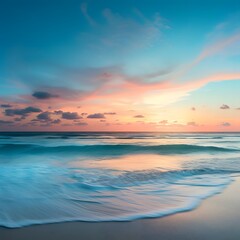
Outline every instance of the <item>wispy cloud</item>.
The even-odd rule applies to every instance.
[[[213,55],[214,55],[219,52],[236,42],[239,42],[240,40],[240,33],[236,33],[235,35],[229,36],[214,43],[209,46],[206,47],[201,53],[193,62],[192,64],[195,65],[200,62],[204,60],[204,59]]]
[[[82,13],[90,25],[94,26],[94,32],[92,31],[85,32],[83,36],[87,36],[90,46],[104,46],[105,51],[111,49],[113,54],[114,51],[121,54],[124,53],[131,52],[137,49],[148,47],[150,47],[159,40],[162,34],[162,31],[169,28],[164,19],[160,17],[159,13],[154,14],[151,19],[146,18],[139,12],[134,11],[132,17],[130,18],[114,12],[108,8],[103,9],[101,14],[102,18],[97,25],[95,20],[88,14],[87,5],[82,3],[81,9]],[[139,19],[140,14],[142,19]],[[98,45],[94,44],[98,42]]]
[[[87,3],[82,3],[80,7],[81,11],[83,15],[91,26],[96,26],[97,24],[94,20],[89,14],[88,11],[88,7]]]
[[[211,34],[211,38],[215,39],[210,43],[206,45],[196,58],[194,58],[191,62],[184,65],[173,77],[175,79],[180,79],[185,76],[199,64],[205,60],[222,52],[237,43],[240,43],[240,33],[239,28],[237,31],[233,31],[228,35],[221,34],[219,38],[219,35],[215,32],[217,31],[213,31]],[[219,24],[216,28],[216,29],[221,28],[227,24]],[[217,37],[214,36],[216,35]]]

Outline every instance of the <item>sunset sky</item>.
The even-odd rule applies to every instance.
[[[57,1],[37,0],[8,0],[0,3],[0,116],[0,131],[183,131],[240,131],[240,0],[187,1],[183,0],[94,0],[85,1],[61,0]]]

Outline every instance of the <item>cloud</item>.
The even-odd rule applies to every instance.
[[[87,118],[92,119],[101,119],[105,118],[104,114],[100,113],[93,113],[95,114],[91,114],[87,116]]]
[[[88,7],[87,3],[82,3],[80,7],[81,9],[81,11],[83,15],[86,19],[90,25],[94,26],[98,25],[97,24],[94,20],[89,14],[88,11]]]
[[[199,64],[205,60],[218,54],[231,47],[235,44],[240,42],[240,32],[238,27],[233,31],[229,29],[225,29],[225,32],[230,32],[232,33],[227,36],[224,34],[223,36],[222,33],[220,38],[218,33],[217,35],[215,31],[208,35],[212,35],[213,41],[209,44],[206,45],[197,57],[193,59],[190,63],[186,64],[175,76],[175,78],[179,78],[183,76],[189,72]],[[217,25],[216,30],[221,25],[226,25],[224,24]],[[233,24],[229,24],[229,26],[233,26]]]
[[[0,107],[3,108],[11,108],[13,106],[9,104],[1,104]]]
[[[51,100],[52,111],[56,109],[65,109],[65,111],[79,111],[75,108],[80,102],[84,111],[98,112],[94,109],[108,109],[121,112],[121,106],[126,109],[131,103],[142,105],[142,107],[147,107],[150,112],[152,104],[159,105],[167,105],[171,100],[169,95],[174,95],[174,101],[176,101],[182,96],[187,96],[183,94],[179,97],[178,92],[179,88],[182,92],[187,93],[197,88],[201,87],[209,82],[215,82],[225,80],[240,79],[240,73],[231,74],[229,73],[220,73],[215,75],[196,78],[192,78],[187,82],[178,82],[170,77],[157,82],[151,82],[151,78],[159,74],[165,76],[169,71],[158,72],[138,77],[134,77],[130,76],[120,68],[109,72],[107,68],[99,68],[92,72],[90,68],[86,69],[70,68],[67,67],[62,70],[57,69],[56,74],[43,74],[43,76],[53,76],[53,81],[51,83],[72,88],[65,91],[65,88],[51,87],[46,86],[42,88],[29,84],[31,90],[42,89],[33,93],[35,99],[51,99],[53,95],[60,98]],[[105,33],[101,36],[101,40],[107,36],[104,34],[108,32],[108,27],[112,28],[115,22],[131,23],[136,21],[132,19],[123,19],[123,16],[114,13],[110,10],[104,10],[104,17],[107,23],[100,29],[100,33]],[[37,106],[46,111],[47,111],[46,105],[44,105],[46,101],[38,101]],[[211,54],[199,58],[201,62],[205,57],[213,55],[218,52],[214,50],[208,49]],[[153,23],[143,16],[143,26]],[[72,105],[65,101],[61,100],[66,98],[73,101],[75,105]],[[63,115],[63,111],[59,110],[54,113],[59,117]],[[155,101],[150,95],[162,97],[159,101]],[[17,107],[14,102],[10,102],[16,108],[23,108],[20,101]],[[101,113],[108,118],[108,115],[115,115],[114,112]],[[123,31],[119,36],[121,40],[122,34],[126,29],[128,33],[128,29],[124,24]],[[39,80],[38,83],[43,84],[51,82],[44,78],[44,83]],[[78,85],[83,91],[81,92],[73,88]],[[80,8],[87,13],[87,5]],[[111,42],[114,38],[110,36],[110,46],[114,47]],[[13,115],[21,115],[10,111],[8,114]],[[135,108],[138,109],[135,113],[130,114],[130,117],[138,113],[139,108]],[[28,94],[29,101],[35,100]],[[195,107],[191,107],[191,111],[196,111]],[[81,116],[87,116],[87,113],[83,114],[78,113]],[[229,44],[224,44],[220,46],[226,47]],[[69,119],[79,119],[74,117],[66,118]],[[84,84],[91,80],[89,85]],[[8,100],[4,100],[3,103],[8,103]],[[142,25],[137,21],[137,26]],[[65,79],[70,79],[70,82],[65,81]],[[117,41],[116,44],[118,45],[121,43]],[[219,52],[223,48],[218,48]],[[165,124],[161,120],[160,124]],[[99,118],[97,117],[87,117],[90,118]],[[109,44],[109,42],[100,43]],[[186,108],[190,109],[191,105]],[[91,84],[92,82],[99,84]],[[81,99],[82,101],[77,101]],[[229,109],[223,108],[220,109]]]
[[[53,112],[55,113],[54,114],[58,115],[62,115],[63,111],[61,110],[57,110]]]
[[[228,122],[224,122],[220,125],[226,127],[228,127],[232,125]]]
[[[224,104],[221,106],[220,105],[220,109],[226,110],[224,109],[230,109],[230,107],[228,105]]]
[[[79,123],[75,123],[74,125],[79,126],[87,126],[89,124],[85,122],[77,122]]]
[[[131,19],[121,15],[113,12],[109,9],[105,9],[103,12],[103,16],[106,20],[107,24],[104,27],[105,32],[107,33],[106,37],[102,39],[103,43],[108,46],[119,46],[124,47],[128,46],[132,48],[132,49],[148,47],[161,37],[162,29],[167,28],[164,23],[163,18],[160,17],[159,13],[155,13],[152,17],[152,19],[142,19],[139,21],[133,16]]]
[[[65,100],[71,101],[76,99],[80,99],[84,97],[89,94],[89,92],[84,90],[74,88],[71,88],[71,83],[74,83],[79,82],[80,76],[76,76],[75,78],[72,76],[71,76],[70,72],[66,73],[67,72],[62,72],[60,71],[58,76],[55,80],[57,83],[63,85],[67,78],[68,80],[68,86],[64,87],[59,87],[55,86],[55,87],[50,86],[46,86],[45,89],[48,91],[54,92],[50,95],[52,95],[52,98],[58,98]],[[56,99],[56,101],[60,101],[57,99]]]
[[[205,48],[199,56],[195,59],[195,63],[197,63],[208,57],[213,55],[224,49],[229,46],[236,42],[240,41],[240,33],[237,33],[225,38],[224,38]]]
[[[104,115],[116,115],[118,113],[114,112],[105,112]]]
[[[0,120],[0,125],[6,125],[13,124],[15,122],[11,121]]]
[[[38,114],[36,119],[31,120],[32,123],[36,125],[37,122],[44,123],[39,126],[51,126],[53,124],[60,124],[61,122],[61,120],[59,119],[54,119],[54,121],[51,117],[52,114],[55,114],[52,112],[44,112],[42,113]]]
[[[104,51],[111,50],[111,55],[116,54],[128,54],[133,51],[150,47],[158,42],[162,35],[163,30],[170,28],[166,25],[166,21],[157,13],[148,18],[145,17],[139,18],[139,11],[136,15],[136,10],[130,17],[122,15],[118,13],[112,11],[111,9],[107,8],[102,11],[102,16],[105,21],[98,21],[98,25],[96,22],[88,13],[87,4],[82,4],[81,9],[82,13],[90,25],[94,27],[94,32],[91,28],[83,34],[81,39],[87,40],[89,43],[89,47],[94,46],[94,50]]]
[[[199,125],[195,123],[197,122],[191,121],[193,122],[188,122],[187,125],[190,126],[194,126],[194,127]]]
[[[32,106],[21,109],[6,109],[4,113],[7,116],[11,116],[18,115],[26,117],[28,115],[32,113],[37,113],[42,112],[42,110],[38,108],[34,107],[30,107]]]
[[[22,118],[14,118],[15,123],[16,122],[19,122],[23,120],[25,118],[20,117]]]
[[[134,118],[144,118],[144,116],[142,115],[135,115]]]
[[[37,115],[37,119],[40,121],[51,121],[52,120],[50,116],[51,114],[51,112],[43,112]]]
[[[66,123],[60,125],[63,126],[68,127],[72,126],[72,124]]]
[[[71,120],[80,119],[83,117],[79,116],[80,115],[76,112],[62,112],[62,118],[67,120]]]
[[[55,103],[59,104],[60,100],[63,102],[70,101],[74,101],[83,99],[92,94],[94,91],[107,82],[111,80],[112,73],[120,71],[119,67],[114,66],[106,67],[84,67],[86,68],[79,67],[75,67],[53,65],[49,64],[47,71],[52,73],[53,76],[50,80],[47,76],[41,77],[32,73],[28,73],[28,72],[23,75],[22,72],[26,72],[26,69],[22,69],[20,73],[17,72],[18,77],[21,85],[24,85],[25,88],[42,89],[39,91],[35,91],[31,96],[20,96],[23,100],[27,101],[32,102],[33,98],[41,100],[41,104],[47,102],[46,100],[51,100],[51,106]],[[50,82],[55,85],[49,85]],[[32,81],[33,78],[36,81]]]
[[[163,120],[159,122],[160,124],[164,125],[168,124],[168,120]]]
[[[61,123],[61,120],[60,119],[56,119],[52,121],[52,124],[57,124]]]
[[[43,100],[49,99],[52,98],[57,98],[58,96],[59,95],[55,95],[47,92],[39,91],[37,91],[33,93],[32,96],[38,99]]]

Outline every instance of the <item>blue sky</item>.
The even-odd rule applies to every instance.
[[[36,112],[29,113],[20,120],[13,120],[18,116],[6,114],[6,109],[2,107],[0,128],[4,130],[11,128],[23,130],[56,129],[61,127],[60,122],[66,129],[93,130],[105,129],[118,130],[126,129],[135,130],[141,129],[143,124],[150,130],[167,130],[171,127],[176,127],[176,131],[212,130],[216,131],[223,130],[222,123],[228,121],[232,130],[238,130],[237,120],[239,113],[235,111],[239,106],[236,89],[239,85],[238,77],[239,73],[240,33],[240,5],[239,1],[172,1],[151,0],[131,1],[96,1],[40,1],[10,0],[0,2],[0,28],[2,32],[0,39],[0,103],[4,105],[9,104],[14,109],[24,109],[32,105],[50,117],[40,121]],[[76,113],[80,116],[85,116],[66,123],[62,116],[58,116],[53,111]],[[116,114],[94,121],[89,121],[86,116],[97,113],[113,112],[117,110]],[[197,109],[207,106],[196,118],[189,112],[192,105]],[[33,97],[34,92],[48,93],[46,100]],[[217,112],[209,121],[203,115],[212,110]],[[138,121],[128,111],[134,111],[145,118]],[[230,114],[219,110],[222,104],[228,104]],[[195,129],[189,129],[188,122],[195,122]],[[164,126],[158,123],[166,119],[170,123]],[[163,114],[156,114],[156,109],[160,109]],[[52,122],[59,118],[57,125]],[[116,126],[116,121],[121,123]]]

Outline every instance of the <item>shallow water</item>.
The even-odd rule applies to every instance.
[[[193,209],[204,199],[222,191],[240,172],[240,133],[197,134],[177,133],[0,133],[0,225],[7,227],[19,227],[28,225],[69,221],[127,221],[142,218],[163,216]]]

